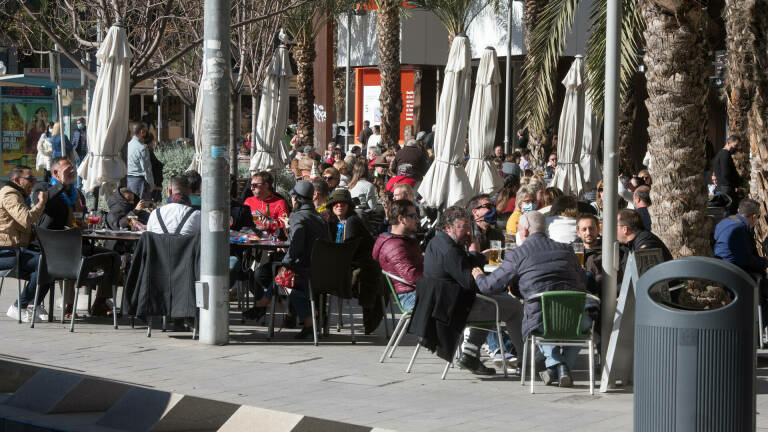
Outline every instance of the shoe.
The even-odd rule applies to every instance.
[[[32,314],[32,309],[33,308],[29,307],[22,312],[22,321],[23,323],[32,322],[33,312]]]
[[[518,363],[518,358],[509,352],[505,352],[507,363],[508,368],[516,368]],[[500,351],[498,351],[493,354],[493,363],[496,368],[503,368],[504,365]]]
[[[243,317],[250,320],[258,320],[263,317],[266,313],[266,307],[253,307],[243,312]]]
[[[557,380],[557,370],[553,367],[551,368],[547,368],[539,372],[539,376],[545,385],[550,385]]]
[[[313,330],[312,326],[304,326],[301,331],[294,336],[295,339],[306,339],[308,336],[312,335]]]
[[[16,305],[12,304],[9,308],[6,315],[10,318],[17,321],[19,320],[19,310]],[[23,322],[29,322],[29,320],[25,309],[25,313],[22,313],[21,320]]]
[[[495,375],[495,369],[487,367],[479,360],[479,358],[462,353],[462,354],[457,363],[460,368],[468,370],[472,373],[476,375]]]
[[[48,319],[48,312],[42,305],[38,305],[35,309],[36,319],[36,321],[40,321],[40,322],[49,320]],[[31,314],[32,310],[32,307],[27,307]]]
[[[563,363],[561,363],[557,366],[558,376],[558,385],[561,387],[571,387],[573,384],[572,378],[569,371],[567,366]]]
[[[98,302],[94,302],[91,307],[91,316],[100,316],[102,317],[110,315],[112,311],[108,307],[105,301]]]

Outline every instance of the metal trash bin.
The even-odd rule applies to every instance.
[[[756,302],[756,284],[748,274],[736,266],[718,259],[699,257],[692,257],[659,264],[648,270],[637,283],[634,352],[634,431],[692,431],[755,431],[755,393],[756,351],[755,340]],[[691,310],[657,302],[648,292],[658,284],[671,279],[696,279],[707,280],[722,284],[731,292],[733,299],[729,304],[714,310]]]

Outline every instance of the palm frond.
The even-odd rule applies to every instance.
[[[588,94],[592,101],[593,113],[602,119],[604,112],[606,45],[607,17],[607,0],[595,0],[591,14],[590,37],[588,41],[587,59]],[[644,27],[644,23],[637,7],[637,0],[623,0],[621,23],[620,67],[620,100],[622,100],[631,82],[632,77],[636,70],[638,62],[637,56],[640,50],[642,41],[641,37]]]
[[[553,84],[556,77],[558,60],[565,48],[566,37],[573,24],[579,0],[552,0],[543,9],[533,30],[531,47],[526,57],[523,70],[523,76],[518,88],[517,101],[521,115],[521,121],[533,131],[539,131],[546,129],[546,121],[550,113],[554,90]]]
[[[407,3],[411,6],[432,11],[450,33],[454,35],[465,32],[469,25],[484,8],[490,5],[496,10],[498,9],[500,0],[409,0]]]

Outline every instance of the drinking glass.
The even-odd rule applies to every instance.
[[[574,252],[579,260],[580,265],[583,267],[584,265],[584,246],[582,242],[574,242],[571,244]]]
[[[489,264],[496,265],[501,264],[501,251],[502,245],[501,241],[497,240],[491,240],[490,243],[489,260]]]

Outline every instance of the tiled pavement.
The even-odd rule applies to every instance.
[[[138,325],[133,330],[124,318],[119,330],[112,330],[111,321],[94,319],[77,322],[74,334],[58,323],[42,323],[31,329],[5,317],[5,311],[11,301],[16,282],[7,281],[0,300],[0,358],[34,363],[190,395],[388,429],[428,431],[504,430],[569,431],[604,431],[629,430],[632,426],[632,394],[624,392],[588,395],[585,370],[576,371],[576,387],[567,389],[537,385],[537,394],[531,395],[516,376],[505,380],[502,374],[484,379],[453,368],[444,382],[439,379],[443,363],[428,352],[422,351],[411,374],[405,374],[404,370],[415,343],[409,336],[393,358],[380,365],[377,360],[386,342],[382,325],[374,335],[359,336],[357,345],[351,345],[347,328],[338,334],[332,327],[330,338],[321,340],[320,346],[293,340],[294,330],[282,330],[271,343],[265,340],[266,328],[240,324],[238,312],[232,312],[231,343],[226,346],[207,346],[191,340],[191,334],[154,331],[151,338],[146,337],[145,327]],[[768,392],[768,371],[761,369],[758,373],[762,392]],[[758,412],[768,411],[768,396],[761,394],[758,398]],[[768,421],[758,414],[758,428],[768,429]]]

